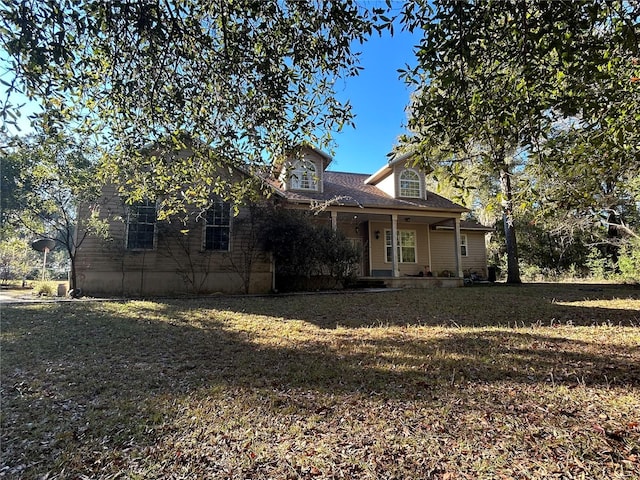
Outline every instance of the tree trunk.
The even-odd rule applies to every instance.
[[[503,196],[503,219],[506,243],[507,263],[507,283],[513,284],[517,284],[521,283],[519,268],[516,235],[513,214],[513,209],[512,190],[510,174],[506,166],[500,169],[500,179],[501,189]]]
[[[70,274],[70,287],[69,285],[70,290],[76,290],[77,288],[77,283],[76,262],[76,258],[75,254],[71,255],[70,253],[71,276]]]

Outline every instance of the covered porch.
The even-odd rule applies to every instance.
[[[361,260],[357,273],[358,278],[365,282],[383,282],[386,287],[427,288],[462,286],[465,267],[461,250],[462,238],[460,212],[418,211],[391,212],[387,210],[371,211],[373,209],[333,206],[318,215],[324,222],[328,222],[333,229],[343,232],[361,252]]]

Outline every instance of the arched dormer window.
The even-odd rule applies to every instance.
[[[407,169],[402,171],[400,175],[400,197],[421,198],[422,196],[420,176],[415,171],[410,169]]]
[[[292,189],[311,190],[317,190],[318,184],[318,179],[315,166],[312,162],[298,161],[295,166],[290,175],[290,184]]]

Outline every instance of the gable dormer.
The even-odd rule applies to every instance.
[[[425,175],[417,168],[408,166],[407,163],[412,154],[404,154],[392,160],[366,180],[364,184],[374,185],[388,195],[394,198],[402,198],[409,199],[414,198],[423,199],[427,198]]]
[[[311,192],[317,192],[322,193],[324,190],[323,186],[324,172],[332,160],[332,157],[318,149],[312,147],[304,146],[289,155],[279,168],[279,173],[278,177],[284,190]]]

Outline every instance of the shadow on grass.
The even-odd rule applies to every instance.
[[[582,306],[576,303],[587,301],[604,303],[622,298],[640,301],[640,288],[631,285],[589,284],[525,284],[517,286],[502,285],[440,289],[421,289],[368,293],[341,293],[329,295],[300,295],[253,297],[249,299],[241,297],[224,297],[201,300],[203,307],[281,318],[306,321],[321,328],[333,329],[339,326],[349,328],[422,325],[429,326],[463,326],[478,327],[499,326],[518,327],[536,325],[570,324],[588,326],[606,324],[629,326],[640,326],[640,309],[634,310],[595,306]]]
[[[142,306],[135,312],[121,316],[106,313],[99,305],[65,304],[36,310],[32,307],[13,307],[6,310],[3,325],[3,387],[15,385],[23,374],[33,378],[39,391],[61,392],[64,399],[77,395],[92,397],[109,392],[121,398],[127,394],[137,398],[144,392],[154,394],[173,393],[218,385],[248,387],[300,388],[353,392],[378,392],[386,396],[407,395],[407,386],[441,374],[448,382],[451,375],[471,381],[550,382],[573,384],[577,381],[589,385],[621,384],[640,387],[639,346],[612,346],[585,341],[539,334],[534,330],[518,329],[484,330],[446,329],[434,335],[406,334],[397,329],[384,336],[352,336],[347,329],[329,334],[327,341],[317,336],[303,342],[260,343],[259,333],[230,329],[219,311],[192,323],[178,319],[190,317],[181,305],[154,304],[150,310]],[[168,314],[172,321],[156,319],[161,313]],[[277,335],[277,324],[266,336]]]
[[[379,296],[383,303],[373,306],[369,295],[340,295],[341,302],[311,297],[293,302],[297,297],[246,299],[226,298],[203,301],[141,302],[107,310],[101,304],[62,304],[3,308],[2,391],[3,406],[2,427],[3,456],[8,465],[31,464],[41,472],[59,468],[74,448],[96,450],[154,443],[155,428],[180,409],[178,398],[198,392],[228,391],[233,392],[313,391],[329,394],[375,395],[382,400],[438,399],[458,385],[503,383],[640,388],[640,353],[637,346],[607,345],[518,329],[469,330],[450,328],[425,336],[396,329],[381,337],[344,329],[315,334],[305,341],[262,342],[258,332],[231,328],[225,317],[239,311],[274,317],[262,321],[275,323],[301,320],[323,329],[385,325],[446,325],[448,316],[458,325],[503,325],[519,322],[512,292],[501,297],[503,309],[498,316],[466,310],[457,313],[455,303],[433,305],[434,295],[397,292]],[[561,306],[532,294],[543,314],[526,319],[548,323],[551,318],[580,324],[625,323],[630,311]],[[433,317],[424,312],[408,314],[407,301],[432,306]],[[355,314],[358,308],[376,308],[369,320]],[[48,464],[51,458],[59,458],[60,466]],[[266,334],[277,335],[277,324]],[[439,301],[458,299],[440,295]],[[399,313],[412,316],[397,319]],[[312,414],[314,405],[305,405]]]

